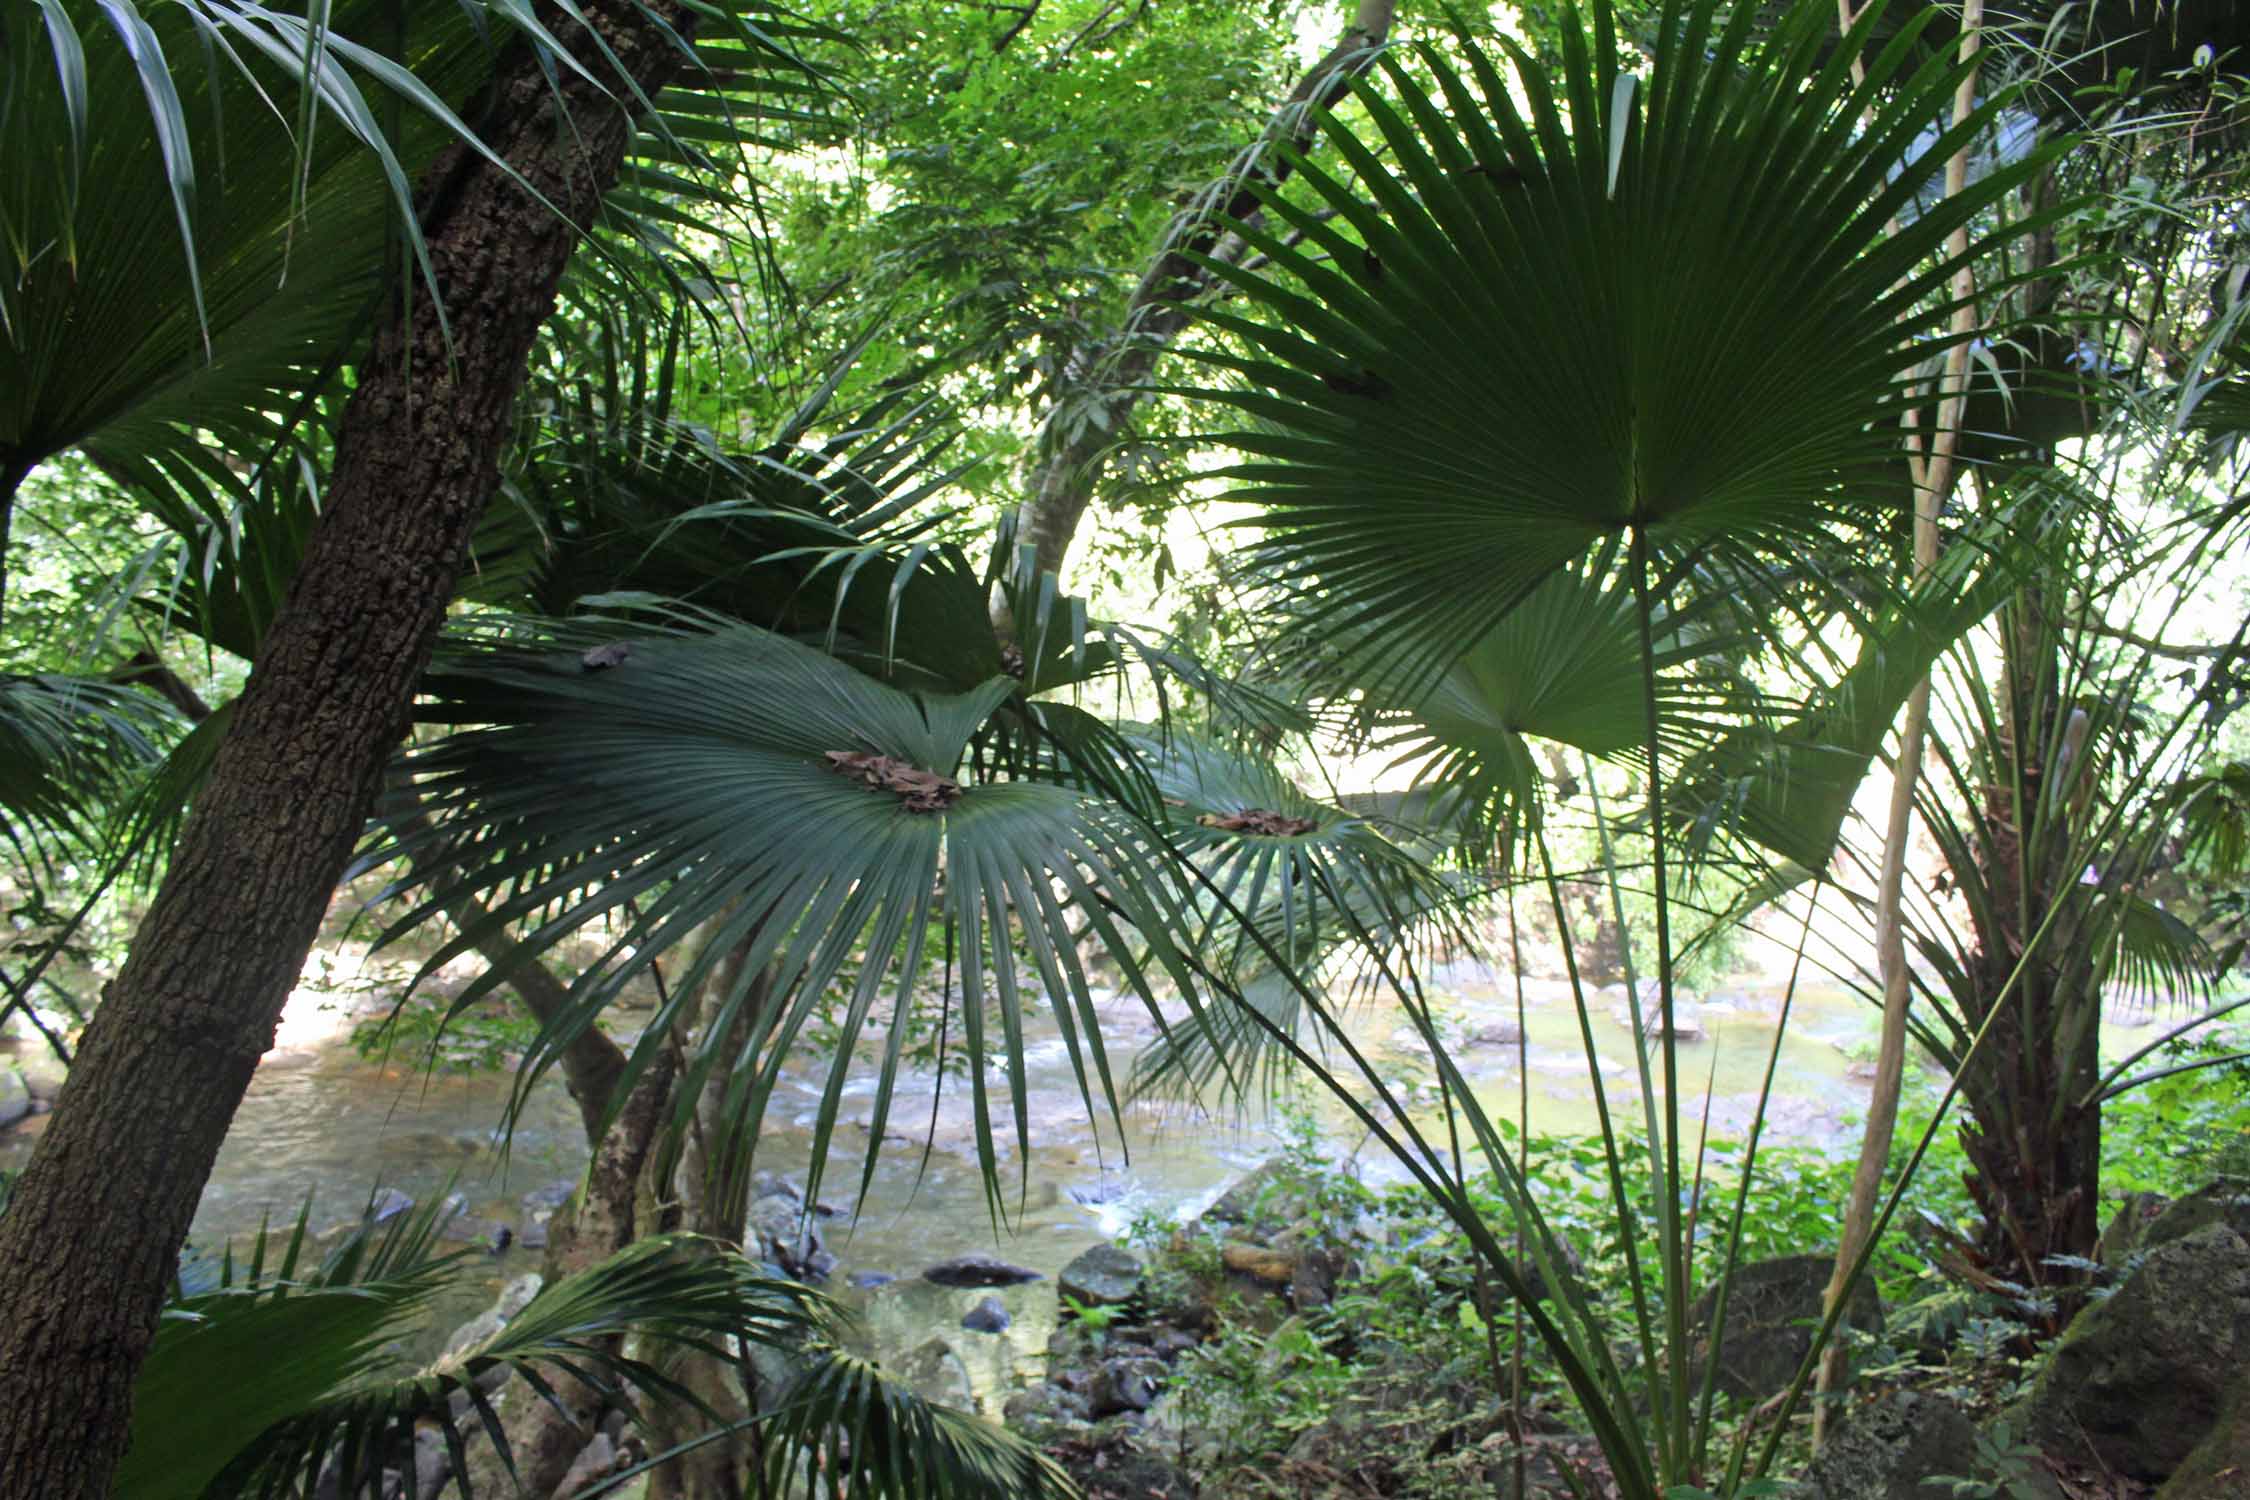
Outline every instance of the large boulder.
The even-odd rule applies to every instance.
[[[1092,1246],[1068,1263],[1059,1274],[1057,1284],[1060,1296],[1083,1307],[1115,1306],[1130,1302],[1138,1293],[1143,1267],[1139,1259],[1119,1246],[1106,1242]]]
[[[1967,1415],[1949,1401],[1926,1392],[1894,1391],[1851,1412],[1820,1450],[1804,1479],[1809,1500],[1954,1500],[1955,1489],[1938,1476],[1965,1477],[1973,1475],[1978,1462],[1976,1428]]]
[[[2212,1226],[2222,1224],[2244,1239],[2250,1241],[2250,1194],[2236,1184],[2214,1183],[2169,1204],[2147,1226],[2136,1248],[2145,1253],[2173,1241],[2185,1239]]]
[[[31,1094],[24,1080],[14,1067],[0,1063],[0,1128],[4,1128],[29,1115],[32,1109]]]
[[[1720,1390],[1742,1399],[1761,1400],[1786,1388],[1810,1351],[1814,1334],[1823,1316],[1824,1295],[1834,1264],[1830,1256],[1801,1254],[1737,1266],[1728,1300],[1716,1380]],[[1703,1364],[1708,1359],[1718,1287],[1707,1288],[1690,1311],[1696,1384],[1701,1385]],[[1880,1332],[1883,1326],[1880,1302],[1872,1281],[1863,1276],[1855,1286],[1845,1322],[1860,1332]]]
[[[2114,1294],[2078,1315],[2036,1379],[2024,1413],[2028,1433],[2052,1454],[2134,1479],[2158,1481],[2171,1475],[2214,1427],[2229,1390],[2250,1355],[2250,1243],[2222,1222],[2155,1245]]]

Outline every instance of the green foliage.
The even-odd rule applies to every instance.
[[[1027,1005],[1051,1005],[1070,1044],[1084,1098],[1116,1101],[1075,927],[1087,923],[1114,957],[1131,959],[1121,922],[1155,947],[1154,962],[1179,982],[1188,971],[1166,939],[1175,911],[1135,827],[1114,804],[1050,780],[979,778],[967,760],[1019,687],[1000,675],[967,692],[908,694],[778,634],[733,624],[705,631],[565,630],[539,655],[508,643],[456,658],[430,685],[430,718],[473,726],[418,757],[425,798],[443,828],[434,858],[402,884],[416,903],[394,932],[449,909],[462,893],[491,899],[491,918],[438,950],[429,968],[558,901],[567,911],[516,942],[526,961],[602,917],[620,918],[617,945],[573,984],[571,1015],[545,1031],[525,1064],[527,1086],[627,983],[692,930],[709,929],[633,1052],[630,1067],[643,1070],[664,1049],[674,1015],[725,955],[741,949],[740,978],[713,999],[704,1034],[715,1039],[692,1060],[685,1097],[694,1097],[713,1068],[733,1077],[726,1093],[730,1132],[754,1129],[793,1045],[847,962],[859,969],[815,1131],[814,1162],[824,1161],[859,1035],[874,1027],[884,1048],[868,1139],[882,1141],[917,985],[935,972],[949,997],[958,982],[960,1022],[972,1053],[984,1053],[987,1000],[999,1006],[1018,1140],[1027,1137],[1020,1028]],[[997,1188],[987,1085],[981,1069],[969,1075],[985,1178]],[[504,977],[497,968],[464,988],[455,1009],[467,1008]],[[1125,981],[1153,1008],[1150,973],[1129,964]],[[870,1019],[887,996],[890,1020]]]
[[[657,1340],[710,1349],[724,1336],[783,1345],[819,1317],[819,1304],[799,1287],[759,1280],[737,1255],[714,1254],[679,1237],[648,1238],[610,1260],[547,1287],[501,1330],[422,1369],[401,1369],[389,1346],[426,1314],[428,1301],[466,1252],[436,1253],[441,1206],[418,1211],[382,1227],[366,1221],[318,1258],[306,1230],[310,1202],[290,1233],[276,1242],[261,1232],[244,1265],[228,1254],[209,1288],[180,1294],[168,1306],[138,1386],[132,1446],[116,1481],[119,1496],[290,1495],[334,1462],[349,1494],[375,1484],[394,1447],[410,1449],[417,1424],[437,1423],[458,1466],[474,1420],[488,1435],[499,1431],[481,1380],[505,1368],[545,1397],[541,1365],[562,1363],[625,1403],[626,1384],[676,1399],[683,1395],[654,1367],[620,1351],[616,1339],[630,1329]]]
[[[503,996],[456,1014],[446,1000],[426,994],[416,994],[394,1009],[355,1021],[349,1042],[360,1056],[371,1061],[397,1058],[442,1071],[473,1073],[496,1071],[514,1066],[539,1039],[539,1022],[525,1015]]]
[[[1392,160],[1333,121],[1323,131],[1352,177],[1306,162],[1297,173],[1336,222],[1276,201],[1274,231],[1251,236],[1274,265],[1265,275],[1216,266],[1257,314],[1207,313],[1237,344],[1203,362],[1230,380],[1200,394],[1247,421],[1213,438],[1248,457],[1226,472],[1257,505],[1281,576],[1320,595],[1328,629],[1382,630],[1380,659],[1431,675],[1556,572],[1631,529],[1668,567],[1711,555],[1752,558],[1829,544],[1835,527],[1872,524],[1883,472],[1897,465],[1891,426],[1950,311],[1948,235],[2026,180],[2055,147],[1998,170],[1892,231],[1886,226],[2006,104],[1998,97],[1900,169],[1901,151],[1947,104],[1960,68],[1942,57],[1917,70],[1903,44],[1873,54],[1862,86],[1846,70],[1878,19],[1870,7],[1848,46],[1829,48],[1832,12],[1793,5],[1761,35],[1755,10],[1668,5],[1647,79],[1629,73],[1607,5],[1593,6],[1591,32],[1566,24],[1559,78],[1503,37],[1501,63],[1463,42],[1458,64],[1427,43],[1416,49],[1438,86],[1429,94],[1386,58],[1392,98],[1368,83],[1356,90]],[[1967,264],[1983,264],[2021,225],[1973,241]],[[1789,276],[1742,276],[1749,263],[1791,266]]]

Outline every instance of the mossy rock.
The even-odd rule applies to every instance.
[[[1832,1257],[1801,1254],[1737,1266],[1728,1302],[1717,1376],[1718,1389],[1738,1398],[1759,1401],[1786,1388],[1807,1356],[1823,1314],[1825,1290],[1833,1270]],[[1701,1385],[1703,1362],[1708,1358],[1718,1287],[1706,1288],[1691,1310],[1695,1384]],[[1863,1332],[1880,1333],[1883,1323],[1880,1299],[1870,1278],[1862,1277],[1856,1285],[1845,1317],[1849,1326]]]
[[[2157,1495],[2156,1500],[2236,1500],[2250,1492],[2250,1373],[2237,1379],[2213,1429],[2179,1467]]]
[[[2142,1252],[2150,1228],[2171,1205],[2171,1200],[2159,1194],[2143,1192],[2128,1195],[2099,1237],[2094,1258],[2109,1272],[2122,1273],[2131,1258]]]
[[[2237,1235],[2250,1242],[2250,1193],[2239,1184],[2213,1183],[2169,1204],[2145,1229],[2138,1247],[2143,1253],[2202,1232],[2216,1225],[2223,1225]]]
[[[2199,1231],[2154,1245],[2116,1293],[2082,1311],[2050,1353],[2025,1406],[2026,1431],[2051,1454],[2134,1479],[2152,1481],[2168,1478],[2214,1427],[2230,1390],[2250,1356],[2250,1243],[2223,1223],[2212,1223]]]
[[[1972,1476],[1978,1461],[1975,1424],[1950,1401],[1924,1392],[1895,1391],[1851,1411],[1819,1453],[1804,1478],[1808,1500],[1954,1500],[1955,1490],[1936,1476]]]

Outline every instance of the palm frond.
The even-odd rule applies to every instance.
[[[488,1394],[510,1374],[524,1386],[517,1399],[551,1399],[550,1373],[565,1370],[630,1409],[637,1397],[693,1401],[652,1364],[623,1350],[621,1338],[696,1348],[731,1361],[733,1341],[792,1348],[828,1316],[820,1299],[796,1284],[765,1280],[736,1254],[684,1236],[654,1237],[542,1290],[499,1330],[422,1368],[401,1368],[390,1350],[422,1320],[461,1253],[432,1254],[438,1214],[426,1210],[379,1232],[365,1224],[316,1268],[299,1269],[307,1243],[302,1217],[275,1267],[237,1275],[230,1264],[218,1287],[171,1303],[137,1390],[133,1447],[118,1480],[118,1496],[213,1495],[279,1497],[304,1492],[326,1471],[346,1496],[366,1492],[413,1447],[418,1424],[441,1430],[458,1477],[467,1474],[466,1445],[479,1435],[507,1447]]]
[[[809,1457],[830,1494],[862,1500],[1072,1500],[1080,1491],[1058,1464],[1035,1445],[995,1425],[930,1402],[885,1375],[879,1366],[830,1347],[809,1351],[776,1410],[759,1424],[769,1435],[768,1483],[781,1493],[792,1467]]]
[[[424,719],[456,731],[412,758],[438,846],[402,889],[411,902],[394,935],[471,895],[491,910],[491,931],[464,932],[430,964],[523,923],[515,951],[527,960],[607,923],[602,956],[582,969],[568,1016],[530,1048],[521,1081],[527,1088],[622,987],[698,933],[702,947],[680,966],[630,1063],[636,1073],[654,1060],[680,1010],[731,953],[743,978],[732,992],[708,996],[703,1034],[741,1043],[707,1045],[693,1058],[680,1094],[692,1100],[715,1069],[726,1076],[726,1125],[745,1146],[800,1038],[832,985],[843,984],[836,1050],[814,1124],[814,1171],[826,1160],[863,1039],[879,1048],[864,1189],[890,1117],[904,1048],[918,1008],[936,1007],[951,1045],[1004,1062],[1018,1143],[1028,1141],[1021,1034],[1027,1008],[1044,1002],[1057,1018],[1087,1104],[1117,1101],[1079,941],[1089,941],[1123,962],[1127,987],[1155,1008],[1143,948],[1175,983],[1192,977],[1173,945],[1178,903],[1137,825],[1107,800],[1055,782],[977,780],[964,762],[970,745],[1017,688],[1003,676],[964,694],[906,693],[799,642],[749,627],[728,624],[705,631],[629,638],[559,627],[555,639],[578,648],[527,659],[519,650],[460,654],[430,679]],[[997,1192],[996,1126],[982,1066],[969,1071],[979,1164]],[[471,1005],[506,976],[502,964],[466,987],[457,1005]],[[942,958],[943,978],[935,996],[923,989]]]
[[[1591,38],[1571,6],[1558,77],[1503,38],[1513,77],[1468,37],[1379,62],[1391,86],[1354,85],[1380,144],[1329,118],[1322,127],[1351,181],[1308,159],[1295,169],[1315,208],[1271,200],[1272,231],[1249,235],[1270,266],[1258,274],[1214,262],[1244,309],[1205,314],[1230,342],[1201,360],[1231,378],[1195,393],[1248,419],[1212,438],[1246,455],[1230,472],[1293,584],[1325,591],[1327,622],[1379,635],[1388,658],[1432,675],[1554,572],[1624,530],[1643,531],[1662,567],[1716,548],[1780,551],[1875,522],[1900,503],[1895,416],[1911,398],[1915,372],[1942,347],[1955,261],[1945,239],[2052,159],[2052,146],[2003,167],[1889,232],[1886,222],[1936,177],[1955,145],[1986,130],[2006,101],[1996,97],[1928,149],[1908,149],[1949,98],[1963,67],[1941,56],[1915,66],[1909,44],[1926,15],[1870,59],[1864,85],[1848,73],[1882,6],[1867,6],[1853,38],[1832,46],[1833,13],[1796,4],[1765,29],[1756,8],[1667,3],[1647,79],[1628,73],[1607,0],[1595,0]],[[2021,224],[1971,239],[1969,259],[1981,265]]]
[[[66,846],[91,851],[99,847],[102,826],[132,790],[136,774],[161,759],[177,718],[153,697],[103,680],[54,675],[0,675],[0,834],[29,870],[49,871]]]
[[[1295,973],[1316,973],[1332,955],[1351,954],[1396,974],[1410,972],[1415,949],[1458,936],[1459,897],[1432,867],[1374,820],[1309,796],[1268,760],[1183,737],[1141,744],[1162,803],[1167,842],[1200,871],[1191,905],[1183,909],[1182,949],[1230,1003],[1206,1007],[1193,1021],[1168,1028],[1135,1062],[1135,1093],[1198,1096],[1219,1085],[1236,1094],[1277,1083],[1288,1060],[1273,1044],[1274,1032],[1297,1036],[1302,1017],[1296,989],[1269,973],[1278,964]]]
[[[0,14],[0,50],[13,60],[0,85],[0,257],[0,473],[11,473],[74,445],[141,491],[175,497],[221,519],[240,482],[221,455],[256,466],[283,449],[312,402],[334,384],[388,290],[409,296],[398,275],[432,280],[411,197],[416,176],[448,143],[490,154],[460,112],[490,75],[498,48],[513,41],[542,51],[555,69],[578,70],[576,25],[552,31],[533,7],[474,0],[404,10],[383,0],[337,0],[304,17],[259,6],[184,0],[149,10],[102,0],[41,0]],[[679,85],[656,100],[619,99],[643,124],[596,255],[615,242],[655,247],[678,201],[731,201],[741,150],[767,124],[797,119],[823,87],[794,44],[816,31],[755,0],[697,7],[701,27]]]

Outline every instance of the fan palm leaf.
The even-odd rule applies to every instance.
[[[147,694],[99,680],[57,675],[0,675],[0,835],[30,870],[48,871],[64,847],[95,848],[109,814],[131,794],[137,774],[162,758],[175,719],[169,709]]]
[[[1218,1084],[1237,1094],[1278,1083],[1289,1059],[1273,1046],[1275,1033],[1297,1036],[1303,1014],[1297,991],[1271,974],[1277,965],[1296,973],[1315,973],[1331,955],[1348,952],[1404,972],[1416,946],[1457,931],[1458,896],[1420,855],[1374,819],[1308,795],[1268,760],[1184,737],[1141,738],[1135,742],[1162,800],[1164,837],[1171,850],[1198,871],[1179,946],[1231,1001],[1203,1009],[1195,1023],[1176,1026],[1153,1042],[1136,1061],[1134,1092],[1199,1094]]]
[[[1926,150],[1914,140],[1946,108],[1963,64],[1910,61],[1923,16],[1868,60],[1864,84],[1849,73],[1881,6],[1869,6],[1843,47],[1831,45],[1832,10],[1794,4],[1763,32],[1759,8],[1667,3],[1646,84],[1627,70],[1607,0],[1595,0],[1592,37],[1566,21],[1559,77],[1503,38],[1504,66],[1468,39],[1417,49],[1438,89],[1426,94],[1394,56],[1378,63],[1393,85],[1355,84],[1380,146],[1331,118],[1322,125],[1351,182],[1307,160],[1295,172],[1314,206],[1271,200],[1272,232],[1251,234],[1268,269],[1211,266],[1241,293],[1233,309],[1205,314],[1230,340],[1201,359],[1230,378],[1197,393],[1246,419],[1214,437],[1245,455],[1230,472],[1293,583],[1322,591],[1327,621],[1376,635],[1385,659],[1434,674],[1540,583],[1606,537],[1640,532],[1661,567],[1713,548],[1780,549],[1876,520],[1901,501],[1895,423],[1951,312],[1948,239],[2052,158],[2046,147],[1891,227],[1959,143],[1985,130],[2004,101],[1995,98]],[[2021,222],[1971,238],[1968,260],[1981,265]]]
[[[397,933],[471,895],[490,908],[492,931],[463,932],[430,966],[506,927],[527,923],[515,950],[528,959],[607,920],[606,952],[576,982],[572,1013],[528,1052],[522,1083],[533,1081],[617,991],[694,933],[703,934],[630,1061],[648,1067],[690,996],[734,953],[743,980],[704,1009],[704,1035],[741,1041],[702,1049],[679,1093],[693,1100],[714,1068],[727,1075],[725,1118],[745,1144],[828,990],[854,962],[813,1132],[813,1171],[823,1167],[863,1037],[879,1048],[863,1192],[884,1135],[916,1006],[939,1006],[944,1032],[974,1058],[1004,1061],[1017,1142],[1028,1139],[1022,1027],[1041,996],[1056,1018],[1086,1101],[1117,1099],[1078,942],[1086,937],[1122,962],[1128,987],[1155,1008],[1143,947],[1175,982],[1191,977],[1173,944],[1178,904],[1136,823],[1105,798],[1052,782],[976,780],[965,765],[971,743],[1018,690],[1007,676],[958,694],[904,692],[798,641],[743,625],[621,641],[583,625],[555,636],[575,648],[534,658],[510,649],[463,654],[430,679],[424,719],[457,731],[411,759],[442,847],[404,888],[414,900]],[[998,1185],[993,1104],[981,1064],[969,1073],[978,1158],[989,1185]],[[501,964],[462,991],[466,1007],[506,976]],[[921,987],[942,964],[942,986],[933,998]]]

